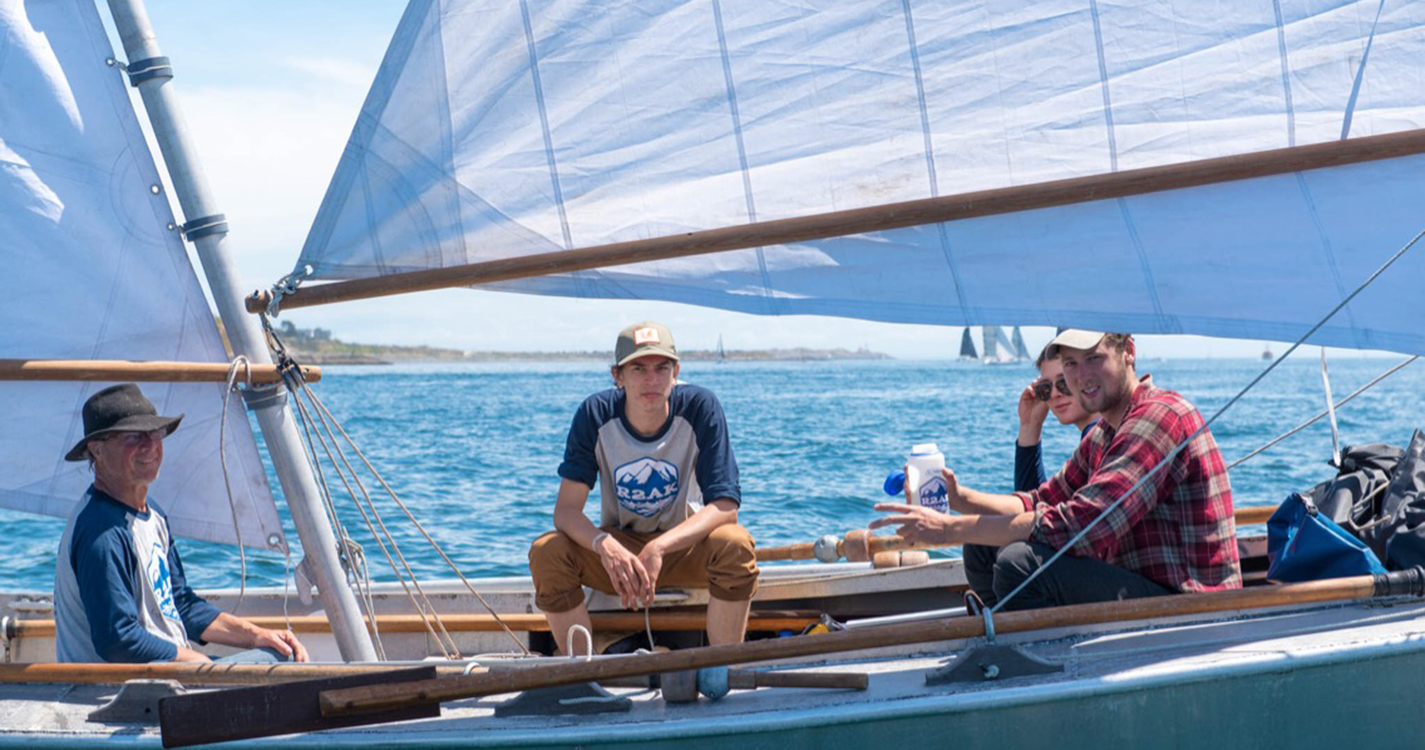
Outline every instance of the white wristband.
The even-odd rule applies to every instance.
[[[591,543],[591,548],[597,553],[601,554],[599,547],[600,542],[605,538],[609,536],[608,532],[601,532],[594,537]]]

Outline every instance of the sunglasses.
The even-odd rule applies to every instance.
[[[1052,384],[1046,379],[1040,379],[1033,383],[1032,387],[1035,397],[1041,401],[1048,401],[1056,388],[1062,395],[1069,396],[1073,395],[1068,387],[1064,377],[1060,376]]]

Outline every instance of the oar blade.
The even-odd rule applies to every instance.
[[[440,704],[417,705],[384,711],[329,718],[321,716],[318,697],[322,691],[428,679],[436,677],[435,666],[427,666],[351,676],[291,682],[265,686],[211,691],[167,698],[159,700],[159,716],[163,747],[169,748],[379,723],[440,717]]]

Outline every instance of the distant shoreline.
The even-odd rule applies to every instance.
[[[551,352],[469,351],[421,347],[390,347],[350,344],[332,341],[321,347],[311,348],[300,345],[288,345],[289,353],[297,362],[319,366],[411,364],[424,363],[495,363],[606,362],[610,356],[609,352],[597,351]],[[758,350],[728,350],[720,357],[716,351],[690,350],[680,353],[684,361],[709,362],[845,361],[892,360],[889,355],[865,350],[793,348]]]

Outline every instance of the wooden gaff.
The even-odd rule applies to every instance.
[[[281,305],[285,309],[509,280],[772,245],[792,243],[1101,200],[1425,153],[1425,128],[1395,133],[1277,149],[1117,172],[749,224],[473,264],[307,286],[283,297]],[[246,298],[246,309],[253,313],[265,311],[272,295],[261,290]]]

